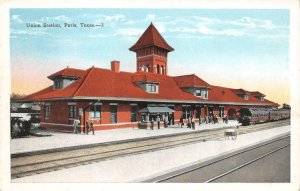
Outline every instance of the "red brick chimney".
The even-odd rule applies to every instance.
[[[120,72],[120,61],[111,61],[111,70],[115,72]]]

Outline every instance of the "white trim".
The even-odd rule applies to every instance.
[[[137,106],[137,103],[131,103],[130,106]]]
[[[60,126],[72,126],[70,127],[74,126],[70,124],[66,124],[54,123],[50,123],[42,122],[39,124],[43,125],[43,124],[47,125]]]
[[[89,103],[90,107],[92,105],[102,105],[102,103],[100,102],[95,102],[97,103],[91,102]]]
[[[52,104],[48,102],[49,103],[45,103],[45,106],[50,106]]]
[[[99,100],[118,101],[128,101],[135,102],[139,101],[148,102],[154,102],[173,103],[183,103],[194,104],[192,103],[201,104],[209,104],[234,105],[249,106],[247,105],[254,106],[273,106],[273,104],[267,103],[252,103],[232,102],[212,101],[202,100],[198,100],[194,101],[190,100],[180,100],[160,99],[154,99],[140,98],[136,98],[116,97],[100,97],[82,96],[76,96],[76,97],[56,98],[47,99],[35,100],[27,100],[23,102],[38,101],[42,101],[40,100],[46,101],[65,100],[91,100],[89,99]]]
[[[77,105],[77,103],[75,102],[68,102],[68,105]]]
[[[124,125],[128,124],[129,125],[136,124],[139,122],[123,122],[121,123],[114,123],[104,124],[100,124],[94,125],[94,127],[98,126],[102,127],[100,126],[113,126]]]
[[[118,105],[118,103],[109,103],[109,105]]]

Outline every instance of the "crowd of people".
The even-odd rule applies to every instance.
[[[31,125],[30,119],[29,121],[20,119],[21,118],[13,118],[12,116],[11,121],[11,138],[18,138],[28,136],[30,135]]]
[[[151,116],[150,121],[150,129],[153,130],[154,128],[155,122],[157,125],[157,127],[159,130],[162,124],[166,129],[169,125],[174,125],[174,120],[171,115],[165,114],[161,115]],[[204,116],[203,120],[199,120],[199,125],[202,124],[214,124],[219,123],[219,117],[216,115],[208,115]],[[93,135],[95,134],[94,129],[94,125],[92,120],[86,120],[85,125],[85,134],[90,134],[88,133],[92,131]],[[186,127],[195,130],[195,120],[192,114],[188,117]],[[78,118],[74,120],[73,125],[74,130],[73,128],[75,134],[80,133],[80,122],[79,118]],[[185,126],[184,120],[184,116],[182,114],[179,121],[179,125],[181,128]],[[222,117],[223,123],[228,123],[228,117],[229,116],[225,115]],[[145,120],[143,116],[142,117],[141,121],[144,122]],[[163,124],[160,123],[163,122]]]
[[[157,124],[158,129],[160,129],[161,121],[162,121],[165,128],[166,128],[170,125],[173,125],[174,123],[174,121],[171,115],[163,114],[165,115],[158,115],[155,117],[151,117],[150,123],[150,127],[153,131],[154,125],[156,122]]]

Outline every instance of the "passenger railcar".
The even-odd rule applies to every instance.
[[[252,124],[261,123],[269,121],[275,121],[284,119],[288,119],[290,116],[290,110],[286,109],[275,109],[255,108],[243,108],[238,112],[240,113],[239,118],[238,117],[240,123],[242,123],[242,125],[248,125]]]

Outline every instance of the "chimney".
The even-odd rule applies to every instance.
[[[111,61],[111,70],[115,72],[120,72],[120,61]]]

